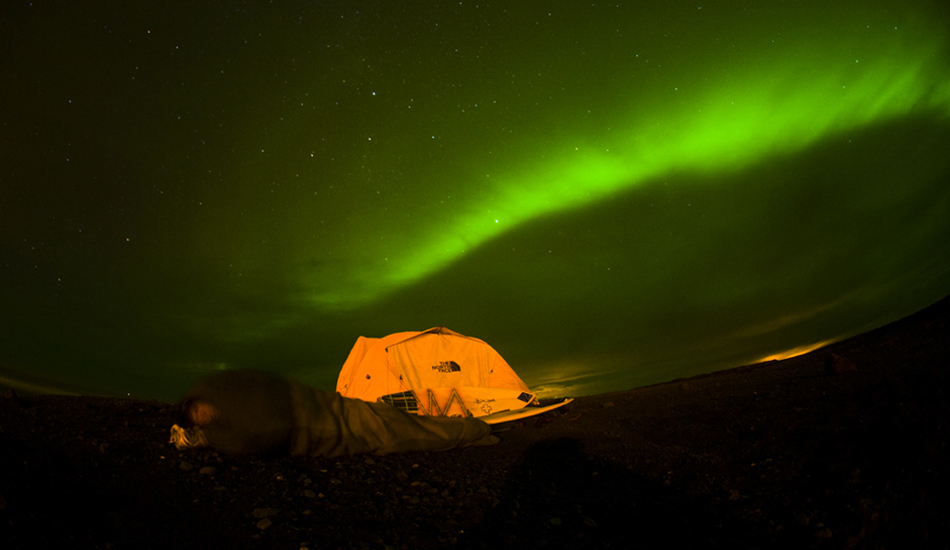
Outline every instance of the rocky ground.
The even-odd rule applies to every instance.
[[[412,548],[885,548],[948,548],[948,532],[948,359],[950,355],[950,301],[945,300],[908,319],[803,356],[619,393],[579,398],[569,410],[501,428],[499,445],[446,452],[322,459],[236,458],[209,451],[178,451],[167,443],[176,408],[168,403],[86,397],[20,397],[8,391],[0,401],[0,545],[4,548]]]

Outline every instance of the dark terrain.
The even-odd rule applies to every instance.
[[[577,399],[570,410],[502,428],[499,445],[444,452],[326,459],[236,458],[209,451],[178,451],[167,442],[176,407],[169,403],[90,397],[18,396],[9,391],[0,400],[0,546],[4,548],[377,548],[842,548],[948,548],[947,422],[950,301],[945,299],[922,312],[882,328],[792,359],[750,366],[644,388]]]

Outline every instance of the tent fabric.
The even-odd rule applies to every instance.
[[[460,334],[444,327],[435,327],[425,331],[396,333],[380,338],[359,337],[342,367],[336,389],[343,396],[374,402],[384,395],[435,388],[475,387],[508,389],[530,392],[527,386],[501,356],[484,341]]]

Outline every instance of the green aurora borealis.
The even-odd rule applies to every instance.
[[[133,6],[109,2],[86,5],[18,1],[2,7],[0,207],[0,365],[9,377],[103,393],[174,399],[196,378],[220,368],[254,367],[283,372],[329,389],[355,338],[443,325],[490,342],[531,386],[545,393],[580,395],[641,385],[738,365],[856,334],[916,311],[950,292],[950,17],[940,2],[857,2],[597,3],[528,1],[513,7],[466,2],[388,3],[366,2]]]

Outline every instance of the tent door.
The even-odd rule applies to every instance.
[[[447,401],[443,407],[439,405],[438,401],[431,388],[427,390],[429,407],[419,406],[419,410],[422,410],[426,415],[433,416],[447,416],[452,406],[453,402],[457,402],[464,417],[471,417],[472,415],[468,410],[455,388],[453,388],[450,393]],[[420,402],[417,395],[417,402]]]

